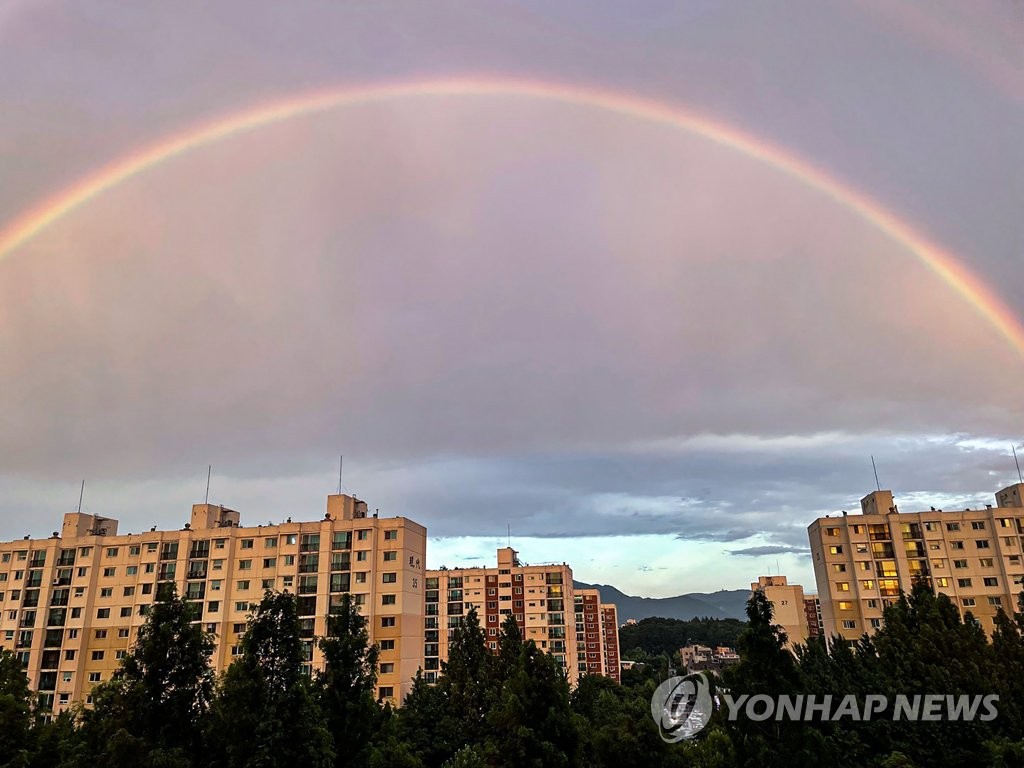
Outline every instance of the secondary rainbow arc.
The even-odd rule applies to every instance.
[[[272,124],[341,108],[403,99],[433,97],[499,97],[541,100],[596,109],[681,130],[736,151],[788,175],[834,200],[900,244],[968,303],[1024,358],[1024,325],[987,284],[953,256],[866,195],[835,179],[824,171],[782,149],[721,122],[663,101],[593,87],[536,81],[481,77],[460,77],[321,89],[291,96],[231,114],[168,136],[105,166],[26,211],[0,230],[0,260],[9,256],[57,221],[102,193],[151,168],[190,151]]]

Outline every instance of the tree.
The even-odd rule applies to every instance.
[[[361,615],[350,594],[346,593],[341,596],[341,604],[327,617],[327,635],[318,642],[324,658],[324,670],[317,675],[316,688],[318,700],[330,733],[344,738],[344,748],[336,748],[335,765],[339,768],[353,768],[367,765],[369,758],[368,748],[381,714],[374,696],[377,677],[378,647],[370,644],[366,618]]]
[[[93,688],[93,707],[83,712],[83,728],[90,755],[104,765],[135,765],[142,761],[187,766],[202,753],[202,728],[212,697],[214,680],[209,661],[216,641],[198,625],[195,608],[177,595],[173,584],[162,585],[134,644],[111,679]]]
[[[18,658],[6,649],[0,649],[0,767],[26,765],[31,747],[32,701],[28,679]]]
[[[333,764],[334,754],[330,736],[311,690],[311,682],[303,670],[305,660],[295,597],[288,593],[268,592],[251,616],[240,646],[240,655],[223,675],[212,711],[210,740],[213,747],[214,765],[226,768],[289,768],[300,764],[309,768],[328,768]]]

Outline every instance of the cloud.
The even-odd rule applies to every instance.
[[[785,546],[769,546],[760,546],[734,550],[727,550],[727,554],[741,556],[764,556],[786,554],[796,554],[809,556],[810,550],[806,548],[802,548]]]

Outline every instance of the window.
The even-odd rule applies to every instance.
[[[239,560],[239,570],[252,570],[252,560],[250,559]]]
[[[852,620],[844,620],[842,623],[844,629],[852,630],[856,629],[856,621]]]
[[[135,586],[128,586],[123,588],[123,596],[133,596],[135,592]]]
[[[216,559],[212,561],[212,569],[217,570],[221,570],[223,567],[223,559]]]
[[[263,579],[261,582],[261,587],[264,591],[269,590],[273,590],[274,586],[274,579]]]
[[[985,530],[985,521],[972,521],[971,525],[973,530]]]
[[[273,538],[264,538],[264,544],[265,548],[277,548],[277,539],[272,537]]]
[[[858,563],[860,570],[867,571],[872,571],[871,561],[859,561]]]
[[[365,562],[367,559],[368,551],[364,550],[356,551],[356,557],[357,561],[361,562]]]
[[[392,627],[396,626],[396,618],[392,616],[387,616],[385,617],[381,617],[381,627]]]
[[[220,538],[222,539],[214,539],[214,545],[215,549],[224,549],[225,547],[226,539]]]
[[[838,563],[833,565],[833,571],[841,573],[846,572],[846,564]]]
[[[870,618],[870,624],[871,628],[876,630],[881,628],[882,620],[878,618]]]
[[[240,591],[245,591],[250,589],[250,580],[241,580],[237,582],[237,589]]]
[[[295,545],[297,542],[297,534],[289,534],[285,536],[285,545]]]
[[[389,541],[393,541],[397,540],[398,536],[398,530],[384,530],[384,540]]]
[[[117,660],[123,660],[126,654],[126,651],[122,650],[117,650],[115,653],[115,659]]]
[[[355,577],[356,583],[366,583],[367,577],[367,572],[356,572]]]
[[[240,602],[236,602],[235,607],[235,611],[246,611],[250,608],[248,602],[242,601]]]
[[[76,650],[67,650],[64,652],[66,661],[73,661],[76,656]],[[72,674],[69,672],[64,674],[69,676]]]
[[[211,591],[220,591],[222,587],[222,580],[210,580],[210,587]]]
[[[102,588],[100,591],[100,598],[107,598],[112,597],[113,588]]]
[[[971,597],[966,597],[961,599],[962,605],[965,607],[972,607],[976,605],[975,599]]]
[[[957,540],[950,543],[951,548],[957,550],[964,550],[964,542]]]
[[[138,571],[138,566],[131,565],[126,567],[126,575],[133,576],[137,575]]]
[[[394,672],[394,663],[381,663],[380,666],[380,674],[389,674]]]
[[[830,554],[837,555],[843,553],[843,545],[837,545],[835,546],[831,546],[829,549]]]
[[[117,547],[110,547],[106,549],[106,558],[112,558],[117,557],[119,551]]]
[[[156,552],[158,547],[158,542],[148,542],[147,545],[147,552]]]
[[[849,582],[836,582],[835,584],[837,591],[844,592],[849,592],[850,588]]]
[[[276,558],[265,558],[263,561],[263,568],[265,569],[274,568],[276,565]]]
[[[979,561],[981,567],[989,568],[994,567],[994,558],[980,558]]]
[[[107,630],[95,630],[95,639],[105,639],[107,636]]]
[[[397,574],[394,572],[386,572],[382,574],[382,583],[397,583]]]
[[[983,579],[984,586],[989,587],[998,587],[998,579],[994,577],[987,577]]]
[[[131,616],[132,610],[131,606],[120,607],[120,617],[125,618]]]
[[[126,628],[122,628],[118,630],[118,637],[122,639],[129,637],[129,630]]]
[[[397,561],[397,551],[385,551],[383,554],[384,561]]]
[[[106,619],[110,617],[110,608],[100,608],[97,612],[97,619]]]
[[[254,545],[254,539],[242,539],[240,542],[240,549],[252,549]]]
[[[89,682],[94,683],[101,681],[101,673],[97,672],[90,672],[88,678]]]
[[[875,599],[868,599],[866,602],[866,607],[870,609],[877,609],[878,605],[878,601]]]
[[[848,601],[839,601],[838,606],[840,610],[852,610],[852,603]]]
[[[874,588],[874,584],[873,580],[863,580],[861,583],[863,589],[867,590],[871,590]]]
[[[989,540],[976,540],[976,549],[990,549],[990,544]]]
[[[832,537],[838,537],[840,534],[840,529],[837,527],[829,527],[825,529],[826,535]]]
[[[94,661],[103,660],[104,656],[104,651],[100,650],[96,650],[91,652],[91,659]]]
[[[959,523],[955,522],[951,522],[946,524],[947,531],[959,531],[960,527]]]
[[[133,545],[129,547],[129,556],[137,556],[140,554],[141,548],[139,545]]]
[[[964,559],[958,559],[953,561],[954,568],[959,569],[968,568],[968,561]]]
[[[946,569],[946,559],[935,559],[931,561],[933,569]]]
[[[396,594],[382,594],[382,605],[396,605]]]
[[[207,608],[208,612],[215,613],[219,611],[219,607],[220,603],[219,601],[210,601]]]
[[[393,687],[389,686],[381,686],[379,689],[379,698],[392,698],[394,695],[394,691]]]
[[[990,596],[987,598],[989,605],[1000,607],[1002,604],[1001,597],[997,596]]]
[[[937,578],[935,581],[936,586],[940,588],[948,588],[949,584],[949,578]]]
[[[972,586],[972,580],[969,578],[962,578],[957,580],[958,584],[958,587],[963,588],[968,588]]]
[[[364,541],[368,539],[369,531],[368,529],[362,529],[357,531],[357,540]]]

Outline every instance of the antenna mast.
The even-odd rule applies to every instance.
[[[339,474],[337,492],[338,495],[341,495],[343,487],[342,479],[343,475],[343,455],[340,455],[339,464]]]
[[[876,483],[876,490],[881,491],[881,488],[878,476],[877,469],[874,457],[872,454],[871,459],[874,475]]]
[[[1024,483],[1024,476],[1022,476],[1021,468],[1018,457],[1016,453],[1015,446],[1011,445],[1014,457],[1020,483]]]
[[[80,514],[82,509],[82,505],[84,496],[84,491],[85,481],[83,478],[81,485],[80,494],[80,498],[78,504],[78,513]]]

